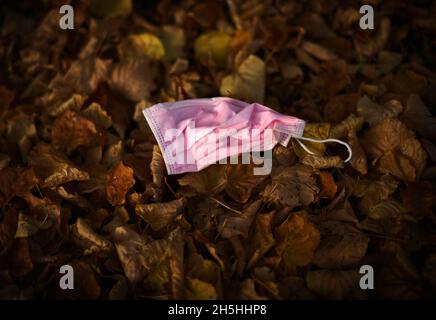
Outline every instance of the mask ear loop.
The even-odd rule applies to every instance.
[[[304,140],[317,143],[322,143],[335,142],[343,145],[347,148],[349,156],[347,158],[344,162],[347,162],[351,160],[352,156],[352,150],[349,144],[340,140],[336,139],[325,139],[321,140],[304,137],[294,137],[303,149],[308,153],[312,155],[316,154],[314,153],[308,149],[306,145],[305,145],[299,140]]]

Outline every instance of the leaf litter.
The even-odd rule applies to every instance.
[[[54,1],[21,1],[1,7],[0,66],[3,75],[0,85],[0,298],[123,299],[414,299],[434,297],[436,290],[436,166],[435,125],[436,80],[434,52],[430,51],[435,35],[435,10],[425,1],[405,3],[389,0],[372,2],[377,12],[374,31],[358,28],[360,2],[278,1],[211,1],[158,2],[89,0],[73,2],[76,12],[76,30],[63,31],[58,28],[59,12]],[[168,177],[163,157],[140,111],[156,103],[220,95],[264,104],[280,112],[308,120],[304,136],[317,139],[336,138],[350,143],[354,157],[344,165],[345,150],[339,146],[306,143],[313,156],[294,143],[274,148],[272,174],[253,176],[254,164],[213,165],[200,172]],[[58,290],[57,276],[47,274],[67,263],[75,269],[76,288],[73,292]],[[373,265],[377,283],[374,291],[359,290],[359,267],[365,264]]]

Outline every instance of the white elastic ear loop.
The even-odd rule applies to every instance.
[[[318,143],[322,143],[335,142],[343,145],[347,148],[349,155],[347,159],[343,162],[347,162],[351,160],[352,156],[352,151],[351,147],[347,143],[337,139],[325,139],[321,140],[304,137],[294,137],[303,149],[310,154],[314,155],[316,153],[314,153],[307,148],[300,140],[306,140],[312,142]]]

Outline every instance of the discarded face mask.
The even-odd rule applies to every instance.
[[[286,147],[291,138],[295,138],[307,152],[312,153],[300,140],[306,140],[319,143],[332,142],[341,143],[347,147],[350,156],[344,162],[350,161],[352,153],[349,145],[342,141],[335,139],[319,140],[303,137],[305,121],[295,117],[281,114],[267,107],[257,103],[250,104],[235,99],[224,97],[193,99],[174,102],[159,103],[142,111],[160,147],[166,166],[169,175],[199,171],[210,165],[217,163],[224,164],[230,156],[230,163],[237,163],[238,155],[242,154],[242,163],[250,163],[250,152],[256,165],[263,163],[263,167],[254,168],[254,175],[270,174],[272,162],[272,148],[279,143]]]

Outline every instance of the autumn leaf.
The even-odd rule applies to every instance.
[[[150,165],[150,168],[152,176],[153,183],[152,188],[153,186],[153,193],[155,200],[160,201],[162,196],[163,190],[164,179],[166,175],[166,168],[164,160],[162,154],[158,145],[153,145],[152,158]]]
[[[34,168],[15,168],[7,167],[7,168],[0,170],[0,206],[3,207],[12,197],[17,196],[23,196],[33,188],[37,184],[38,180],[33,169]]]
[[[220,229],[221,237],[226,238],[231,238],[235,236],[241,235],[242,237],[247,238],[250,227],[258,209],[259,209],[262,202],[261,200],[257,200],[251,204],[240,214],[230,213],[226,215],[222,215],[220,218],[220,224],[218,228]]]
[[[275,213],[271,212],[266,214],[257,214],[255,220],[254,225],[254,229],[250,238],[249,239],[249,245],[250,257],[247,264],[247,268],[249,269],[255,265],[273,246],[275,242],[275,239],[272,232],[272,220]]]
[[[184,206],[184,200],[174,200],[169,202],[165,203],[137,204],[135,210],[136,214],[142,218],[145,222],[149,223],[153,230],[160,230],[174,220],[177,214],[179,214]]]
[[[79,217],[77,221],[72,227],[72,240],[84,249],[83,254],[87,255],[95,253],[109,252],[113,249],[113,245],[109,240],[95,232],[88,223],[87,221]]]
[[[358,101],[357,106],[357,113],[362,117],[372,126],[376,125],[384,119],[387,118],[394,118],[398,116],[403,110],[403,106],[398,101],[390,103],[391,104],[380,105],[372,101],[369,97],[365,95]]]
[[[307,123],[304,130],[303,136],[314,139],[327,139],[330,134],[331,125],[328,123]],[[323,156],[325,149],[325,145],[321,143],[312,142],[303,140],[302,143],[304,143],[307,148],[312,152],[319,156]],[[294,141],[292,141],[295,152],[300,158],[304,158],[308,154],[299,144]]]
[[[159,60],[163,58],[165,54],[165,49],[160,39],[156,36],[152,34],[148,33],[144,33],[140,34],[135,34],[129,35],[123,39],[118,48],[119,53],[120,57],[124,60],[132,60],[144,58],[149,58],[155,60]]]
[[[121,205],[125,203],[125,195],[135,183],[133,176],[133,171],[130,167],[126,166],[121,161],[113,167],[109,172],[106,178],[106,197],[110,204],[114,205]]]
[[[342,222],[330,221],[325,221],[320,226],[321,234],[321,240],[320,245],[315,253],[313,260],[313,263],[322,268],[333,269],[338,269],[352,266],[360,261],[365,256],[370,238],[364,234],[351,224]]]
[[[136,102],[149,97],[150,93],[155,87],[153,80],[153,76],[149,60],[137,58],[129,61],[121,62],[115,65],[110,69],[109,84],[110,88],[130,101]]]
[[[306,212],[299,212],[295,213],[292,213],[288,219],[281,225],[275,229],[275,234],[277,243],[276,250],[282,257],[283,262],[288,272],[295,272],[296,267],[308,265],[312,260],[314,253],[320,242],[320,232],[310,220]]]
[[[265,95],[265,64],[261,59],[251,54],[247,59],[243,61],[236,72],[229,75],[222,79],[220,90],[221,95],[240,99],[251,102],[257,102],[262,103]]]
[[[362,198],[359,204],[359,209],[363,212],[368,213],[371,208],[375,205],[386,199],[396,190],[398,186],[398,182],[394,178],[389,175],[386,175],[375,181],[363,180],[358,184],[353,192],[358,197]]]
[[[321,171],[319,174],[320,189],[319,196],[321,198],[330,198],[330,199],[334,197],[337,191],[337,186],[332,176],[329,172],[325,171]]]
[[[358,287],[361,275],[355,270],[317,270],[315,271],[309,271],[306,276],[307,287],[314,292],[323,297],[331,299],[344,299],[350,292],[352,290]]]
[[[97,130],[94,123],[72,111],[67,111],[55,120],[52,130],[52,141],[54,146],[66,152],[67,154],[81,146],[88,146],[96,141],[97,134]]]
[[[265,201],[275,203],[279,203],[293,208],[301,205],[306,206],[313,202],[319,190],[316,184],[316,180],[312,170],[310,167],[302,165],[294,165],[296,166],[283,168],[279,173],[272,177],[272,184],[268,185],[261,194]]]
[[[43,186],[51,187],[63,184],[72,181],[83,181],[89,179],[89,174],[75,166],[72,162],[61,153],[53,149],[50,145],[40,144],[32,150],[29,156],[29,164],[33,166],[37,175],[43,179]]]
[[[227,64],[228,58],[231,51],[231,37],[227,34],[223,32],[217,31],[211,31],[201,35],[195,40],[194,47],[195,56],[198,61],[204,64],[212,66],[216,66],[220,68],[224,68]]]
[[[407,100],[406,107],[403,114],[401,118],[408,127],[416,131],[424,137],[431,139],[436,139],[436,119],[431,113],[427,106],[423,102],[419,95],[411,94]]]
[[[193,190],[196,194],[203,195],[213,196],[221,191],[225,188],[227,182],[226,171],[226,167],[222,165],[213,165],[199,172],[191,173],[186,174],[186,175],[178,180],[179,185],[185,187],[191,191],[186,194],[192,194]]]
[[[192,300],[216,300],[217,298],[217,293],[213,285],[204,281],[202,281],[198,279],[192,278],[188,278],[187,281],[186,295],[187,299]]]
[[[390,173],[402,180],[409,181],[414,181],[421,173],[426,163],[426,154],[423,150],[420,143],[416,138],[413,132],[409,131],[403,123],[396,119],[386,118],[377,125],[366,132],[361,140],[362,144],[368,154],[373,160],[378,162],[378,167],[381,172]]]
[[[265,175],[253,175],[254,164],[243,164],[239,163],[239,164],[228,166],[226,170],[227,182],[225,190],[228,195],[235,200],[242,203],[246,203],[250,197],[253,189],[257,187],[266,177]]]

